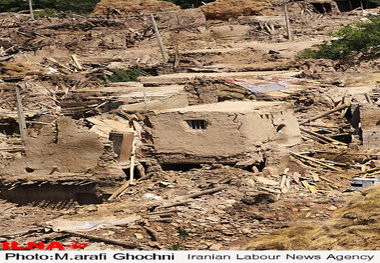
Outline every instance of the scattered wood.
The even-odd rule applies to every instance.
[[[22,148],[4,148],[0,149],[0,151],[9,152],[16,152],[23,151],[26,149]]]
[[[370,173],[375,172],[380,170],[380,167],[376,167],[376,168],[371,169],[358,173],[357,175],[369,174]]]
[[[97,242],[103,242],[109,244],[120,246],[124,248],[131,249],[139,249],[140,247],[135,243],[130,243],[119,240],[111,239],[103,237],[95,236],[67,230],[63,230],[61,231],[57,231],[60,232],[70,234],[71,236],[75,236],[84,238]]]
[[[146,231],[151,238],[152,241],[158,241],[158,233],[157,235],[156,231],[149,227],[144,225],[145,226],[142,226]]]
[[[292,152],[289,153],[295,156],[306,160],[322,166],[335,171],[342,171],[339,169],[326,164],[315,158],[305,156]]]
[[[162,211],[152,212],[148,215],[159,215],[157,216],[168,214],[168,213],[170,214],[180,211],[177,209],[171,209],[173,210]]]
[[[23,107],[20,94],[20,90],[18,85],[16,85],[15,88],[16,105],[17,109],[18,117],[19,128],[21,137],[21,139],[23,146],[25,146],[25,142],[27,138],[28,132],[27,128],[23,111]]]
[[[215,188],[206,190],[196,193],[188,195],[183,197],[183,199],[187,199],[194,198],[204,195],[214,193],[222,190],[226,188],[223,187],[217,187],[219,188]],[[192,201],[193,200],[186,200],[182,201],[179,201],[175,203],[161,206],[158,206],[158,208],[167,208],[175,206],[178,206],[186,204]],[[157,206],[151,208],[151,211],[155,209]]]
[[[274,194],[281,194],[281,191],[265,187],[260,187],[260,189]]]
[[[319,177],[318,174],[314,173],[312,173],[313,180],[314,182],[318,182],[319,181]]]
[[[351,105],[346,104],[342,104],[330,110],[326,112],[325,112],[313,117],[299,123],[299,125],[303,125],[307,123],[318,119],[329,115],[337,111],[342,110],[350,106]]]
[[[380,154],[378,153],[356,153],[342,152],[338,152],[322,151],[314,151],[312,152],[318,153],[335,154],[341,155],[345,155],[362,156],[380,156]]]
[[[75,55],[73,55],[71,56],[76,66],[79,70],[82,70],[83,69],[81,65],[78,60],[77,56]]]
[[[130,184],[130,181],[127,181],[108,198],[108,201],[111,201],[115,199],[116,198],[128,188]]]
[[[334,184],[334,182],[333,181],[326,178],[322,176],[319,176],[320,179],[327,182]]]
[[[44,59],[51,62],[52,63],[58,65],[60,67],[65,69],[71,73],[74,72],[73,70],[60,63],[54,59],[52,58],[45,57]]]
[[[317,192],[316,187],[311,185],[306,181],[304,180],[305,181],[301,181],[301,182],[305,188],[311,192],[311,193],[315,193]]]
[[[369,104],[373,104],[373,103],[370,97],[367,93],[364,93],[365,97]]]
[[[194,198],[204,195],[213,193],[218,192],[226,188],[224,187],[218,187],[216,188],[211,189],[207,190],[206,190],[196,193],[184,196],[183,199]]]
[[[300,137],[306,141],[309,139],[313,140],[318,141],[325,144],[329,144],[330,142],[321,138],[314,136],[310,134],[306,134],[303,136]]]
[[[300,127],[300,130],[303,132],[308,133],[323,140],[328,142],[329,143],[334,143],[342,145],[347,146],[347,144],[331,138],[317,133],[312,131],[310,131]]]

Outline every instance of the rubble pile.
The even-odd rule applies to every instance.
[[[167,1],[147,0],[142,1],[142,0],[137,1],[125,0],[101,0],[96,6],[93,12],[94,15],[106,15],[114,13],[119,13],[117,14],[126,13],[155,13],[160,12],[175,11],[180,9],[179,7]]]
[[[336,211],[333,218],[321,226],[314,225],[301,227],[302,226],[293,227],[283,230],[276,231],[267,236],[257,239],[248,245],[247,249],[258,250],[353,250],[378,250],[379,246],[377,242],[372,242],[379,239],[379,235],[378,231],[379,225],[379,218],[378,214],[379,204],[379,187],[374,187],[365,190],[357,197],[349,202],[347,206]]]
[[[239,0],[235,1],[229,0],[216,0],[215,2],[209,3],[205,5],[201,6],[202,11],[204,12],[207,19],[214,19],[227,20],[231,18],[235,18],[241,16],[266,15],[273,15],[273,11],[271,9],[271,5],[270,1],[265,0],[259,1]]]

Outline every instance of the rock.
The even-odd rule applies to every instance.
[[[277,168],[273,167],[265,167],[262,171],[265,175],[272,176],[278,176],[279,173]]]
[[[269,179],[268,179],[264,177],[256,177],[256,180],[261,183],[268,185],[275,185],[273,186],[279,185],[279,182]]]
[[[220,243],[216,243],[218,244],[214,244],[208,248],[210,249],[208,250],[220,250],[220,248],[224,245]]]
[[[338,209],[336,206],[333,205],[329,207],[328,206],[327,210],[332,211],[334,211]]]
[[[140,233],[135,233],[134,236],[138,239],[143,239],[143,235],[139,234]]]

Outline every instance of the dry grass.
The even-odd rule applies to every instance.
[[[380,249],[380,186],[377,186],[364,190],[361,196],[354,199],[345,207],[337,211],[334,218],[322,226],[315,226],[293,227],[286,229],[276,231],[269,235],[258,238],[252,242],[247,247],[248,250],[376,250]]]
[[[34,75],[43,73],[40,69],[40,68],[28,62],[13,63],[5,62],[0,62],[0,75],[3,76],[17,76]]]

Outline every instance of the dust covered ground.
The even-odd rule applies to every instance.
[[[155,159],[146,119],[151,113],[145,106],[152,101],[165,99],[179,92],[190,106],[233,100],[287,102],[300,122],[347,103],[364,101],[378,83],[379,58],[359,59],[343,63],[326,60],[306,61],[295,58],[300,51],[328,38],[328,34],[349,22],[366,19],[366,14],[358,10],[339,13],[320,13],[301,1],[289,4],[293,41],[287,41],[284,18],[279,4],[264,1],[244,16],[236,16],[236,9],[229,20],[208,20],[200,9],[172,11],[157,9],[153,10],[168,60],[163,61],[150,16],[139,10],[122,10],[116,6],[102,13],[100,5],[92,16],[84,17],[79,15],[42,18],[32,21],[25,14],[0,13],[0,172],[1,204],[0,241],[31,242],[49,242],[58,240],[62,243],[80,242],[90,245],[84,250],[123,249],[148,250],[232,250],[249,249],[305,249],[297,240],[284,244],[259,242],[251,243],[276,231],[274,235],[302,230],[313,231],[313,249],[378,249],[351,242],[351,232],[359,233],[369,231],[364,225],[377,221],[377,205],[370,215],[357,214],[354,208],[379,192],[349,192],[351,177],[376,175],[380,154],[375,147],[363,146],[353,128],[346,108],[301,126],[302,142],[289,147],[280,147],[274,143],[259,145],[262,162],[225,164],[216,162],[175,165],[161,164]],[[129,183],[130,162],[120,163],[109,138],[110,132],[121,132],[133,128],[139,136],[134,183]],[[19,85],[28,134],[24,146],[21,141],[14,91],[15,85]],[[280,91],[253,93],[239,86],[239,82],[250,83],[275,82],[288,88]],[[108,80],[111,75],[138,68],[139,77],[130,82]],[[336,231],[343,226],[346,242],[330,247],[335,241],[325,237],[328,228]],[[378,229],[372,229],[369,238],[378,240]],[[207,18],[219,18],[216,6],[213,14]],[[362,223],[356,228],[350,225],[360,219]],[[336,211],[343,219],[332,219]],[[321,230],[312,226],[326,224]],[[368,9],[374,14],[379,9]]]

